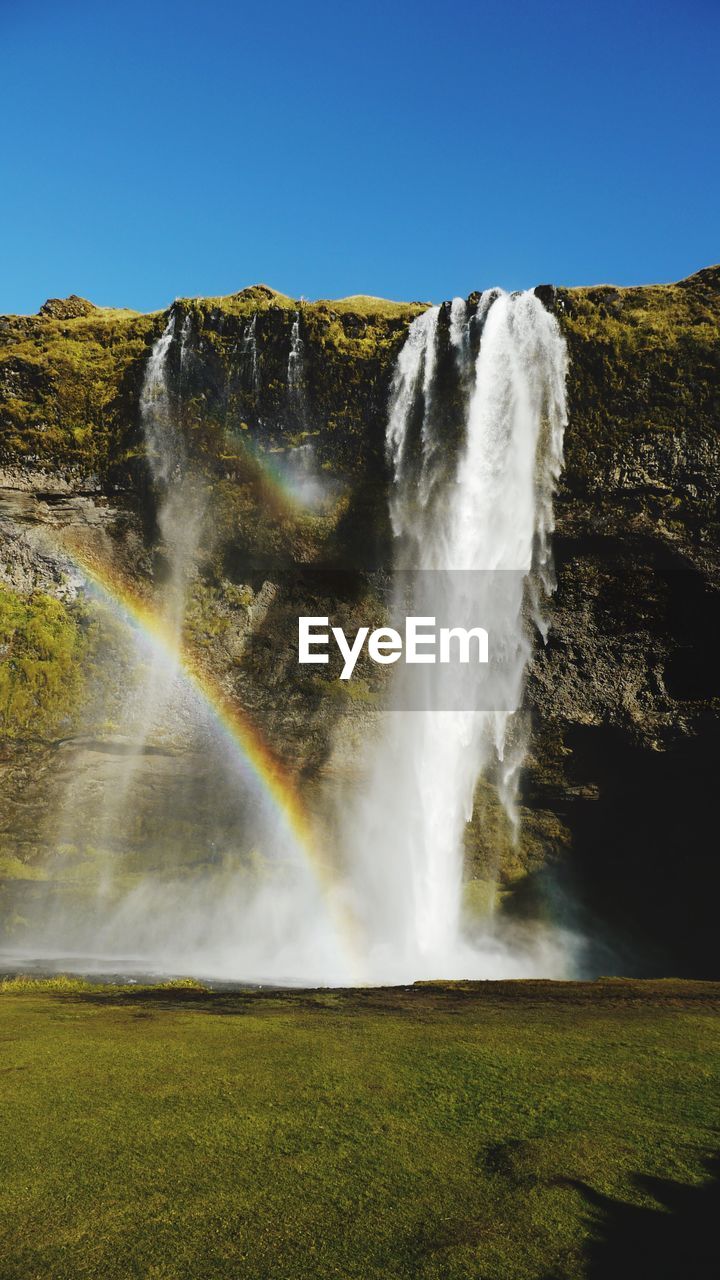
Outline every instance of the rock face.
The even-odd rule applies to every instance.
[[[558,581],[549,644],[534,664],[529,691],[536,724],[525,795],[529,811],[550,813],[563,824],[558,834],[559,875],[535,874],[582,911],[583,926],[621,953],[623,967],[706,974],[712,971],[718,867],[715,853],[713,775],[718,746],[720,682],[714,644],[720,618],[718,508],[720,492],[720,268],[710,268],[672,287],[558,291],[551,303],[566,332],[571,360],[566,464],[558,497],[555,548]]]
[[[38,315],[61,320],[75,319],[81,316],[86,316],[92,313],[96,308],[90,301],[73,294],[64,299],[50,298],[40,308]]]
[[[515,844],[489,788],[480,787],[467,842],[468,875],[478,881],[497,873],[507,911],[558,914],[593,939],[592,968],[710,976],[717,878],[712,819],[714,756],[720,734],[720,691],[715,657],[720,583],[718,559],[720,268],[710,268],[676,285],[631,289],[537,289],[567,335],[570,361],[566,463],[556,503],[555,555],[558,583],[547,646],[538,645],[528,682],[531,745],[522,790],[522,833]],[[178,301],[168,372],[175,414],[205,493],[205,526],[190,595],[185,637],[234,699],[249,709],[318,808],[330,787],[357,771],[357,745],[371,732],[378,698],[375,671],[363,667],[349,689],[335,680],[297,679],[292,637],[298,610],[332,614],[350,632],[377,604],[366,572],[389,565],[385,423],[392,366],[411,320],[423,308],[360,298],[310,305],[258,286],[228,298]],[[97,660],[98,644],[127,673],[121,638],[85,597],[70,547],[146,593],[162,578],[165,555],[140,432],[140,394],[147,356],[169,318],[99,309],[74,297],[46,302],[39,316],[0,318],[0,569],[6,619],[16,619],[0,633],[0,691],[24,681],[25,701],[14,696],[0,713],[5,804],[0,824],[0,876],[11,907],[54,863],[52,811],[69,772],[91,793],[122,762],[129,745],[112,732],[113,664]],[[151,797],[176,786],[172,751],[196,760],[199,744],[185,741],[147,758],[141,791]],[[90,673],[85,691],[54,680],[68,652]],[[158,834],[140,820],[132,840],[135,864],[153,856]],[[47,637],[49,599],[61,602],[53,648]],[[204,784],[197,811],[205,823],[217,797]],[[457,406],[447,401],[448,441],[451,449]]]

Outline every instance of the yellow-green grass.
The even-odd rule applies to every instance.
[[[546,1280],[550,1277],[710,1275],[699,1261],[717,1217],[707,1161],[718,1142],[718,986],[679,983],[501,984],[355,992],[213,994],[196,987],[134,991],[57,981],[52,985],[12,982],[0,995],[2,1150],[0,1181],[0,1275],[4,1280],[127,1279],[180,1280],[432,1277],[436,1280]]]

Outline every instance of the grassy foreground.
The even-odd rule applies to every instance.
[[[245,1280],[340,1277],[454,1280],[563,1280],[570,1277],[702,1277],[712,1275],[718,1212],[720,985],[616,980],[593,984],[503,983],[344,992],[211,993],[196,989],[103,989],[74,984],[9,983],[0,993],[0,1275],[3,1280],[129,1280]]]

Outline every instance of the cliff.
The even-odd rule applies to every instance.
[[[643,288],[537,289],[565,331],[570,357],[566,461],[556,502],[556,578],[548,645],[538,644],[528,682],[531,746],[522,783],[522,835],[517,845],[488,787],[480,787],[468,838],[468,878],[480,899],[486,882],[498,877],[506,910],[522,914],[551,911],[595,939],[594,967],[709,976],[717,874],[713,850],[713,758],[720,722],[713,640],[718,616],[718,437],[720,268],[710,268],[678,284]],[[186,622],[187,640],[230,695],[250,711],[320,811],[333,787],[356,774],[359,742],[372,730],[377,703],[376,679],[367,668],[348,689],[335,680],[297,679],[291,634],[298,603],[336,616],[349,630],[377,604],[366,571],[388,568],[389,536],[384,438],[390,374],[410,322],[423,308],[366,298],[307,304],[258,286],[227,298],[180,300],[174,305],[176,332],[169,368],[174,410],[204,494],[204,534]],[[77,562],[99,564],[143,595],[162,579],[165,560],[138,409],[147,358],[169,317],[100,309],[76,297],[48,302],[37,316],[0,318],[0,719],[4,802],[0,823],[0,868],[7,910],[19,931],[35,887],[55,875],[76,889],[97,833],[92,802],[128,748],[116,731],[130,665],[122,624],[83,592]],[[193,741],[159,744],[144,761],[147,797],[165,794],[174,819],[161,840],[168,857],[190,831],[194,853],[203,830],[208,858],[237,820],[233,806],[217,821],[217,779]],[[89,846],[57,854],[56,816],[73,777]],[[158,856],[158,830],[139,812],[131,852],[136,867]],[[449,450],[453,445],[458,409],[449,375],[446,394]],[[440,318],[440,379],[448,351],[449,308]]]

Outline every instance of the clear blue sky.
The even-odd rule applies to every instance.
[[[330,297],[362,292],[397,298],[437,300],[495,284],[514,289],[540,283],[638,283],[676,279],[720,258],[719,90],[720,4],[715,0],[260,0],[0,0],[0,99],[2,110],[0,221],[0,311],[35,311],[46,297],[78,292],[99,303],[156,310],[177,296],[229,293],[260,280],[295,296]]]

